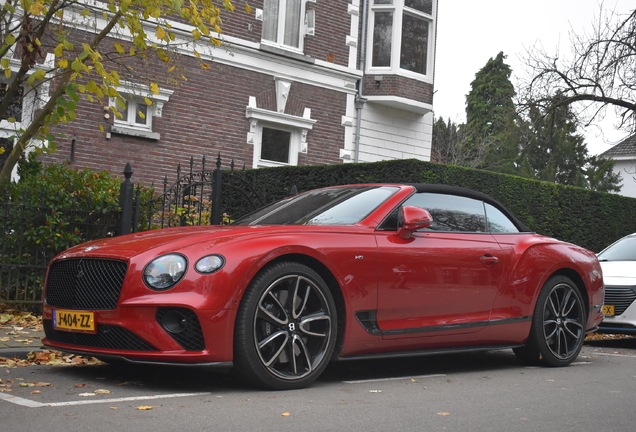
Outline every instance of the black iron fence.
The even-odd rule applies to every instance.
[[[122,217],[119,233],[128,233],[168,227],[196,225],[213,225],[226,224],[240,216],[257,209],[275,198],[268,196],[266,185],[258,184],[255,177],[249,174],[244,167],[237,171],[232,160],[229,170],[221,170],[222,160],[219,153],[214,169],[208,169],[206,158],[202,155],[200,168],[195,169],[194,157],[190,159],[189,170],[183,170],[179,163],[176,170],[176,180],[170,182],[167,175],[164,179],[163,190],[159,195],[147,200],[140,199],[140,186],[134,187],[131,179],[133,172],[132,167],[127,164],[124,174],[126,178],[122,184],[120,198]]]

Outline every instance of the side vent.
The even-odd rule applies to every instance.
[[[366,311],[359,311],[355,313],[356,318],[361,325],[369,334],[377,336],[383,335],[378,326],[376,316],[376,310],[368,310]]]

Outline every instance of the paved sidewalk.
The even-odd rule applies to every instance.
[[[40,325],[33,327],[21,327],[17,325],[4,324],[0,326],[0,357],[9,358],[26,358],[29,352],[34,351],[41,351],[47,349],[42,346],[41,341],[44,337],[44,332]]]

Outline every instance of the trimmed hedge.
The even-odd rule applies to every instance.
[[[268,198],[282,198],[290,194],[293,185],[300,191],[336,185],[368,183],[422,183],[443,184],[462,187],[486,193],[501,202],[529,227],[538,233],[577,244],[597,252],[622,236],[636,231],[636,199],[622,196],[491,172],[409,159],[371,163],[267,168],[249,170],[249,175],[266,190]],[[244,208],[227,209],[232,216],[249,212]]]

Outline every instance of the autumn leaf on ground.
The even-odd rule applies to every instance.
[[[150,410],[154,408],[151,406],[139,406],[135,409],[140,410]]]
[[[30,313],[14,309],[10,305],[4,304],[0,304],[0,324],[7,324],[20,327],[19,330],[29,327],[30,328],[40,330],[42,329],[42,321],[40,316],[37,316]]]
[[[288,416],[292,415],[288,412],[285,412],[280,415],[282,416]]]
[[[34,352],[34,355],[33,360],[39,362],[48,362],[50,358],[51,354],[49,351],[44,351],[42,352]]]
[[[99,389],[94,391],[95,394],[111,394],[111,391],[106,389]]]
[[[126,382],[119,383],[116,385],[121,386],[143,386],[143,383],[140,381],[124,381]]]
[[[451,414],[447,412],[440,412],[436,414],[444,416],[447,416]]]

